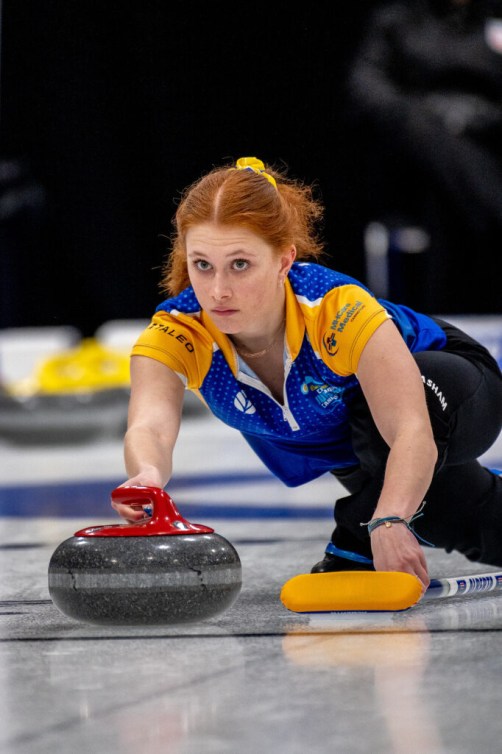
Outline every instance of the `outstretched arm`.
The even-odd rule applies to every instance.
[[[378,430],[390,449],[381,494],[372,518],[392,516],[407,518],[413,515],[421,505],[431,482],[437,457],[437,452],[426,404],[423,382],[417,365],[393,322],[389,320],[381,325],[370,338],[360,357],[357,375]],[[425,557],[418,541],[404,524],[397,523],[389,527],[379,526],[370,534],[375,568],[379,570],[394,570],[412,573],[421,580],[425,589],[429,582]]]
[[[131,361],[131,393],[129,406],[128,423],[124,446],[125,461],[128,478],[122,486],[151,486],[163,488],[170,479],[172,471],[172,456],[180,426],[184,391],[184,387],[178,375],[162,363],[143,356],[132,356]],[[144,515],[142,509],[138,510],[130,506],[112,502],[112,506],[122,517],[131,522],[141,519]]]

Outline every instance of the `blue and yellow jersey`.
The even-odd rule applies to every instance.
[[[238,355],[230,339],[218,330],[199,305],[192,287],[159,305],[151,322],[133,347],[132,354],[146,356],[162,362],[178,374],[188,389],[195,392],[219,419],[238,430],[269,469],[289,487],[303,484],[335,468],[343,468],[357,463],[350,441],[348,410],[352,398],[360,389],[356,374],[359,359],[366,342],[383,321],[393,318],[411,352],[441,349],[446,342],[445,334],[433,320],[410,309],[375,298],[365,286],[352,278],[320,265],[311,263],[294,263],[286,281],[286,326],[284,356],[285,377],[283,405],[274,398],[269,390]]]

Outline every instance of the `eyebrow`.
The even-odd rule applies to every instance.
[[[255,252],[247,250],[239,249],[228,253],[224,255],[227,257],[250,256],[256,256]],[[187,252],[187,256],[195,256],[205,257],[209,256],[205,253],[196,249],[191,250]]]

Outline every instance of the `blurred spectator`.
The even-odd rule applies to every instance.
[[[344,124],[356,149],[351,162],[357,184],[353,188],[365,229],[368,279],[373,277],[371,260],[377,257],[391,264],[380,285],[390,289],[377,291],[435,313],[494,313],[502,311],[502,294],[496,273],[502,248],[502,10],[500,0],[407,0],[381,4],[374,9],[347,77],[348,103]]]

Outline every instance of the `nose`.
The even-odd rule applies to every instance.
[[[219,301],[224,301],[231,297],[232,293],[227,275],[223,272],[215,272],[213,276],[211,293],[214,300]]]

